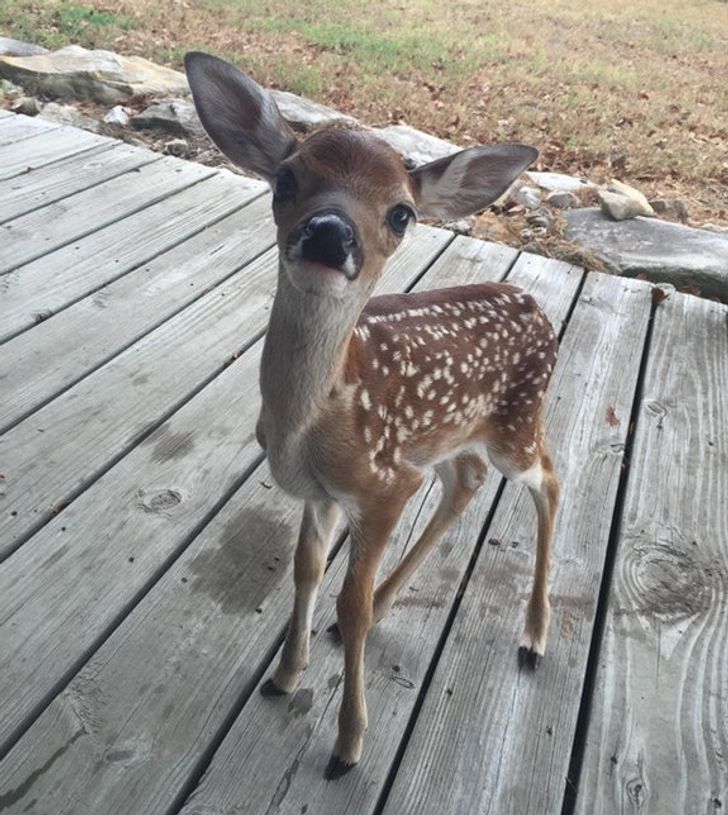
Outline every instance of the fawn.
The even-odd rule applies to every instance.
[[[458,218],[482,209],[497,198],[538,156],[534,148],[516,144],[470,148],[408,172],[398,152],[366,130],[329,127],[299,141],[280,115],[272,96],[236,67],[210,55],[189,52],[184,60],[199,117],[215,144],[234,162],[271,182],[279,253],[279,275],[260,368],[262,407],[256,431],[278,485],[304,502],[303,518],[294,559],[295,600],[279,665],[261,690],[266,695],[291,693],[307,664],[314,603],[340,510],[345,513],[352,537],[348,568],[337,604],[338,625],[344,649],[344,686],[337,741],[324,775],[335,779],[359,762],[367,719],[364,691],[364,649],[368,629],[388,613],[399,590],[451,522],[463,511],[487,473],[483,452],[505,477],[527,484],[537,508],[538,528],[535,574],[518,661],[535,669],[543,657],[550,614],[547,581],[559,487],[542,433],[542,403],[558,346],[552,327],[531,296],[510,285],[490,283],[369,299],[385,264],[418,217]],[[443,483],[443,497],[427,528],[396,569],[374,591],[374,581],[383,550],[406,503],[433,468]]]

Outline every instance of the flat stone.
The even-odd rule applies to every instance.
[[[546,203],[560,209],[569,209],[579,206],[580,200],[573,192],[565,191],[556,191],[548,194],[545,199]]]
[[[173,136],[184,137],[190,136],[197,137],[204,135],[204,130],[193,103],[185,99],[177,98],[158,100],[132,119],[132,126],[136,129],[148,129],[157,130]]]
[[[594,188],[596,185],[592,182],[576,177],[560,173],[552,172],[547,172],[527,171],[525,174],[532,182],[542,189],[552,192],[571,192],[582,189]]]
[[[15,57],[24,57],[48,53],[48,49],[34,44],[16,40],[14,39],[0,36],[0,55]]]
[[[0,57],[0,76],[17,83],[34,93],[60,98],[88,98],[104,104],[111,105],[121,102],[135,94],[188,94],[188,85],[184,74],[153,63],[140,57],[125,57],[106,50],[89,50],[76,46],[69,46],[51,53],[25,57]]]
[[[314,128],[332,124],[356,124],[356,120],[331,108],[304,97],[288,92],[274,89],[270,91],[283,117],[293,129],[305,132]]]
[[[98,131],[98,124],[96,120],[81,113],[71,106],[61,104],[54,102],[50,102],[44,105],[37,117],[48,121],[94,131]]]
[[[14,101],[11,106],[12,111],[29,116],[36,116],[41,111],[42,107],[41,102],[34,97],[22,96]]]
[[[639,217],[628,221],[616,222],[605,216],[596,208],[570,210],[566,214],[567,224],[565,236],[603,261],[607,267],[616,273],[631,277],[642,275],[651,281],[671,283],[677,287],[696,286],[706,295],[716,296],[728,303],[728,235],[688,227],[651,218]]]
[[[538,209],[541,204],[541,195],[538,189],[524,185],[514,185],[513,190],[509,195],[510,200],[530,210]]]
[[[413,166],[419,166],[459,151],[461,148],[451,143],[405,125],[394,125],[389,127],[373,129],[373,133],[384,140],[411,162]]]
[[[127,109],[120,105],[116,105],[107,112],[103,117],[103,121],[108,124],[112,124],[122,126],[126,126],[129,122],[130,118]]]

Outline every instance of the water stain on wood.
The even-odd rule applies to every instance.
[[[169,432],[162,433],[162,438],[157,441],[152,452],[152,460],[156,463],[161,463],[182,458],[193,450],[195,446],[194,435],[195,434],[191,431],[173,433]]]
[[[313,689],[309,688],[300,688],[293,696],[288,705],[288,712],[297,718],[304,715],[310,711],[313,705],[314,693]]]
[[[292,555],[294,535],[291,525],[276,518],[274,514],[259,507],[245,507],[237,511],[225,525],[221,534],[219,548],[202,550],[190,563],[190,571],[195,577],[190,584],[190,590],[194,593],[204,593],[219,604],[223,613],[232,614],[246,611],[254,613],[282,579],[289,579],[287,567]]]

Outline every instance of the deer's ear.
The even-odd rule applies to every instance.
[[[411,173],[415,184],[415,197],[421,215],[445,219],[464,217],[483,209],[498,198],[537,158],[539,152],[534,148],[517,143],[469,148],[422,166]]]
[[[185,68],[196,108],[204,128],[221,151],[235,163],[272,181],[279,165],[296,147],[296,137],[281,115],[271,95],[244,73],[230,63],[210,55],[198,52],[191,52],[185,55]]]

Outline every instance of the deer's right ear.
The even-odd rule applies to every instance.
[[[204,128],[221,151],[236,164],[272,181],[280,164],[296,148],[296,137],[281,115],[271,95],[244,73],[230,63],[208,54],[197,52],[186,53],[184,62],[195,105]]]

